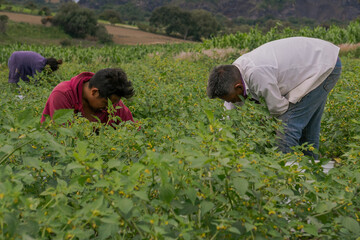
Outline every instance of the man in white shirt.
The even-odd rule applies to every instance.
[[[284,124],[284,133],[279,135],[279,149],[285,153],[290,152],[293,146],[301,145],[306,142],[318,149],[319,145],[320,123],[328,94],[335,85],[340,76],[341,70],[341,62],[338,56],[339,48],[331,43],[323,40],[303,37],[292,37],[269,42],[240,57],[231,65],[221,65],[214,68],[210,74],[207,89],[207,95],[211,98],[219,98],[225,100],[225,106],[230,109],[234,107],[233,103],[240,104],[250,95],[256,99],[263,97],[271,115],[278,117]],[[317,157],[312,152],[305,153]]]

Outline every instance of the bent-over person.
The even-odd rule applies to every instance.
[[[329,42],[319,39],[303,37],[292,37],[269,42],[241,56],[230,65],[223,65],[215,67],[210,74],[207,87],[207,94],[209,98],[219,98],[225,100],[225,104],[230,108],[234,108],[234,104],[240,104],[250,95],[255,99],[263,98],[271,115],[281,119],[284,127],[284,133],[278,133],[278,141],[279,149],[285,153],[292,152],[291,147],[301,145],[305,143],[311,144],[315,148],[319,149],[319,140],[321,119],[329,92],[333,89],[341,74],[341,62],[339,56],[339,47]],[[316,157],[319,157],[312,152],[307,151],[305,154]]]
[[[54,112],[59,109],[74,109],[74,113],[81,113],[81,115],[91,121],[95,122],[98,118],[102,123],[106,123],[111,125],[115,122],[109,120],[109,114],[107,110],[108,104],[108,99],[112,101],[115,112],[115,116],[119,116],[122,121],[134,121],[130,110],[125,106],[121,100],[121,98],[131,98],[134,94],[134,90],[131,81],[128,80],[125,72],[119,68],[108,68],[97,71],[95,74],[91,72],[84,72],[74,77],[69,81],[62,82],[55,87],[51,93],[47,101],[42,115],[41,122],[42,124],[46,119],[46,114],[52,119]]]
[[[45,68],[47,64],[52,72],[58,70],[60,64],[63,64],[61,59],[58,60],[54,58],[46,58],[38,53],[31,51],[14,51],[8,60],[9,76],[8,82],[11,83],[17,84],[21,78],[24,82],[30,82],[29,77],[34,77],[38,73],[42,72]]]

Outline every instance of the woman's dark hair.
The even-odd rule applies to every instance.
[[[57,60],[54,58],[46,58],[46,64],[50,66],[50,67],[53,72],[57,70],[58,70],[59,66],[58,65],[62,64],[62,60],[61,59]]]
[[[135,92],[131,81],[128,80],[126,73],[122,69],[118,68],[107,68],[98,71],[89,81],[89,88],[95,87],[99,89],[99,93],[101,97],[109,98],[112,94],[120,97],[129,98],[133,96]]]

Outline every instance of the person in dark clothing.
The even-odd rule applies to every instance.
[[[38,73],[42,72],[48,64],[52,72],[56,71],[59,67],[60,64],[62,64],[62,60],[58,60],[54,58],[45,58],[38,53],[31,51],[15,51],[10,57],[8,61],[9,74],[9,78],[8,82],[17,84],[21,78],[24,82],[30,82],[29,77],[34,77]]]

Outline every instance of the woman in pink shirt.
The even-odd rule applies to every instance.
[[[131,81],[128,80],[125,72],[119,68],[107,68],[99,71],[95,74],[90,72],[84,72],[74,77],[69,81],[62,82],[55,87],[51,93],[48,99],[43,112],[41,120],[42,124],[46,119],[46,115],[50,116],[51,120],[55,111],[59,109],[74,109],[75,114],[76,113],[80,112],[82,116],[91,121],[97,121],[98,118],[103,123],[113,124],[114,120],[109,122],[109,115],[107,111],[108,99],[112,101],[115,111],[114,115],[120,117],[122,121],[134,121],[130,110],[125,106],[121,100],[121,98],[131,98],[134,94],[134,90]],[[116,109],[117,105],[121,108]]]

